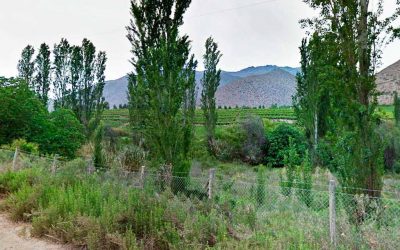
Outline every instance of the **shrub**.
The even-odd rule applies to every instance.
[[[146,153],[143,149],[139,147],[134,145],[130,145],[130,146],[125,147],[121,152],[119,156],[120,161],[124,169],[130,171],[138,171],[145,163],[147,154]]]
[[[398,138],[400,138],[400,128],[390,121],[382,122],[376,131],[383,140],[384,146],[384,166],[386,171],[395,171],[395,166],[396,162],[400,160],[400,143]]]
[[[35,143],[29,142],[28,142],[24,139],[17,139],[13,141],[11,145],[4,147],[11,150],[15,150],[17,147],[22,151],[28,153],[34,154],[38,154],[39,152],[39,145]]]
[[[282,123],[276,127],[273,131],[267,133],[267,141],[265,149],[266,153],[266,157],[264,159],[264,165],[270,164],[274,167],[284,167],[284,157],[289,147],[289,138],[292,138],[294,147],[296,148],[296,152],[299,154],[300,158],[303,158],[306,148],[306,141],[304,135],[301,130],[292,125]]]
[[[94,165],[96,169],[102,169],[106,168],[106,164],[103,152],[103,148],[102,146],[104,131],[104,127],[101,123],[97,128],[94,133],[94,152],[93,159]]]
[[[215,156],[219,159],[225,161],[229,161],[241,158],[241,148],[245,139],[245,135],[243,131],[239,125],[236,124],[228,126],[225,130],[217,131],[215,144],[214,148],[215,152]]]
[[[231,125],[225,129],[216,134],[215,150],[215,154],[218,159],[225,161],[239,160],[254,165],[259,165],[264,157],[264,153],[263,148],[265,144],[264,126],[261,118],[257,117],[248,117],[237,124]]]
[[[262,161],[264,157],[264,153],[263,149],[265,146],[266,141],[264,131],[264,125],[262,119],[259,117],[248,117],[241,122],[241,127],[243,130],[244,136],[245,138],[242,146],[241,153],[243,157],[243,161],[252,165],[259,165]]]
[[[398,161],[396,161],[393,166],[393,172],[397,173],[395,174],[400,174],[400,162]]]
[[[58,109],[50,114],[48,123],[47,128],[45,132],[35,137],[35,142],[39,142],[41,152],[49,154],[58,154],[69,159],[74,158],[77,151],[81,146],[85,139],[84,133],[84,129],[72,111],[67,109]]]

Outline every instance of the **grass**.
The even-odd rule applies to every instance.
[[[169,190],[154,195],[154,186],[150,185],[144,190],[131,188],[100,175],[87,176],[84,172],[84,163],[80,161],[71,162],[64,170],[51,177],[43,168],[36,167],[15,172],[5,172],[0,175],[0,183],[3,188],[2,192],[8,196],[1,208],[10,213],[12,219],[17,221],[21,220],[32,222],[34,236],[50,235],[61,242],[91,249],[171,249],[186,248],[203,249],[210,246],[219,249],[231,248],[236,249],[256,249],[275,248],[289,245],[282,239],[275,238],[283,236],[291,238],[291,244],[308,248],[320,248],[324,242],[309,242],[303,230],[293,228],[290,234],[285,233],[280,236],[266,229],[266,224],[257,223],[254,210],[247,211],[243,208],[238,209],[233,222],[224,212],[228,208],[220,206],[224,204],[223,198],[218,198],[222,201],[219,206],[180,195],[173,195]],[[277,217],[269,219],[269,224],[277,224],[277,229],[282,227]]]
[[[295,194],[300,190],[293,190],[292,195],[287,196],[275,181],[283,170],[267,169],[265,173],[265,184],[249,179],[257,176],[256,170],[236,163],[221,163],[217,165],[218,173],[214,187],[214,197],[211,201],[198,196],[204,189],[207,179],[202,176],[191,178],[187,187],[197,188],[198,192],[192,192],[189,197],[184,188],[173,193],[170,189],[160,189],[158,175],[147,174],[144,189],[132,188],[133,177],[124,177],[113,171],[91,175],[87,175],[85,162],[79,159],[66,164],[53,175],[48,172],[49,164],[39,161],[30,163],[30,168],[15,172],[7,171],[0,173],[0,193],[7,197],[1,208],[10,213],[13,220],[31,222],[33,226],[33,234],[38,237],[49,235],[61,242],[91,249],[205,249],[212,247],[216,249],[329,249],[328,210],[328,192],[313,190],[311,202],[307,205]],[[375,217],[356,230],[349,222],[346,211],[345,197],[338,196],[337,212],[340,248],[347,249],[387,248],[396,249],[400,247],[397,240],[400,232],[400,203],[392,200],[383,200],[383,205],[388,207],[378,221]],[[319,171],[314,174],[316,180],[326,178],[326,171]],[[264,199],[256,198],[260,195],[265,195]]]

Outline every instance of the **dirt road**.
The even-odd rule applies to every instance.
[[[7,215],[0,213],[0,250],[61,250],[70,249],[70,248],[43,240],[37,239],[30,237],[30,231],[31,227],[29,224],[19,223],[14,223],[7,219]]]

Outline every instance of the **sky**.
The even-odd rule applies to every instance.
[[[316,14],[301,0],[192,0],[192,4],[185,16],[185,22],[181,32],[188,34],[192,42],[192,50],[199,62],[199,69],[203,69],[202,56],[204,52],[204,43],[209,36],[213,36],[223,54],[220,66],[223,70],[234,71],[251,66],[258,66],[270,64],[286,66],[298,67],[300,59],[298,48],[302,39],[305,35],[298,22],[302,18],[312,17]],[[129,24],[130,16],[129,12],[130,0],[3,0],[0,7],[0,76],[12,77],[17,74],[17,64],[22,50],[26,45],[30,44],[38,48],[43,41],[52,47],[64,37],[68,39],[72,44],[80,44],[83,38],[89,38],[98,49],[106,51],[108,56],[106,76],[108,80],[120,78],[133,69],[129,61],[131,56],[125,28]],[[396,41],[384,49],[382,68],[388,66],[400,59],[400,41]],[[385,7],[388,12],[394,10],[396,0],[385,0]]]

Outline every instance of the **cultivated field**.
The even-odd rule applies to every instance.
[[[296,120],[295,114],[293,108],[272,108],[266,109],[262,108],[258,109],[244,108],[236,108],[232,109],[217,109],[218,117],[217,125],[228,125],[237,122],[241,118],[248,116],[258,116],[263,119],[267,119],[281,121],[292,121]],[[129,123],[129,113],[127,109],[116,109],[112,110],[106,110],[103,115],[103,119],[106,124],[117,127],[122,124]],[[200,125],[204,123],[203,111],[200,109],[196,109],[195,118],[195,124]]]

